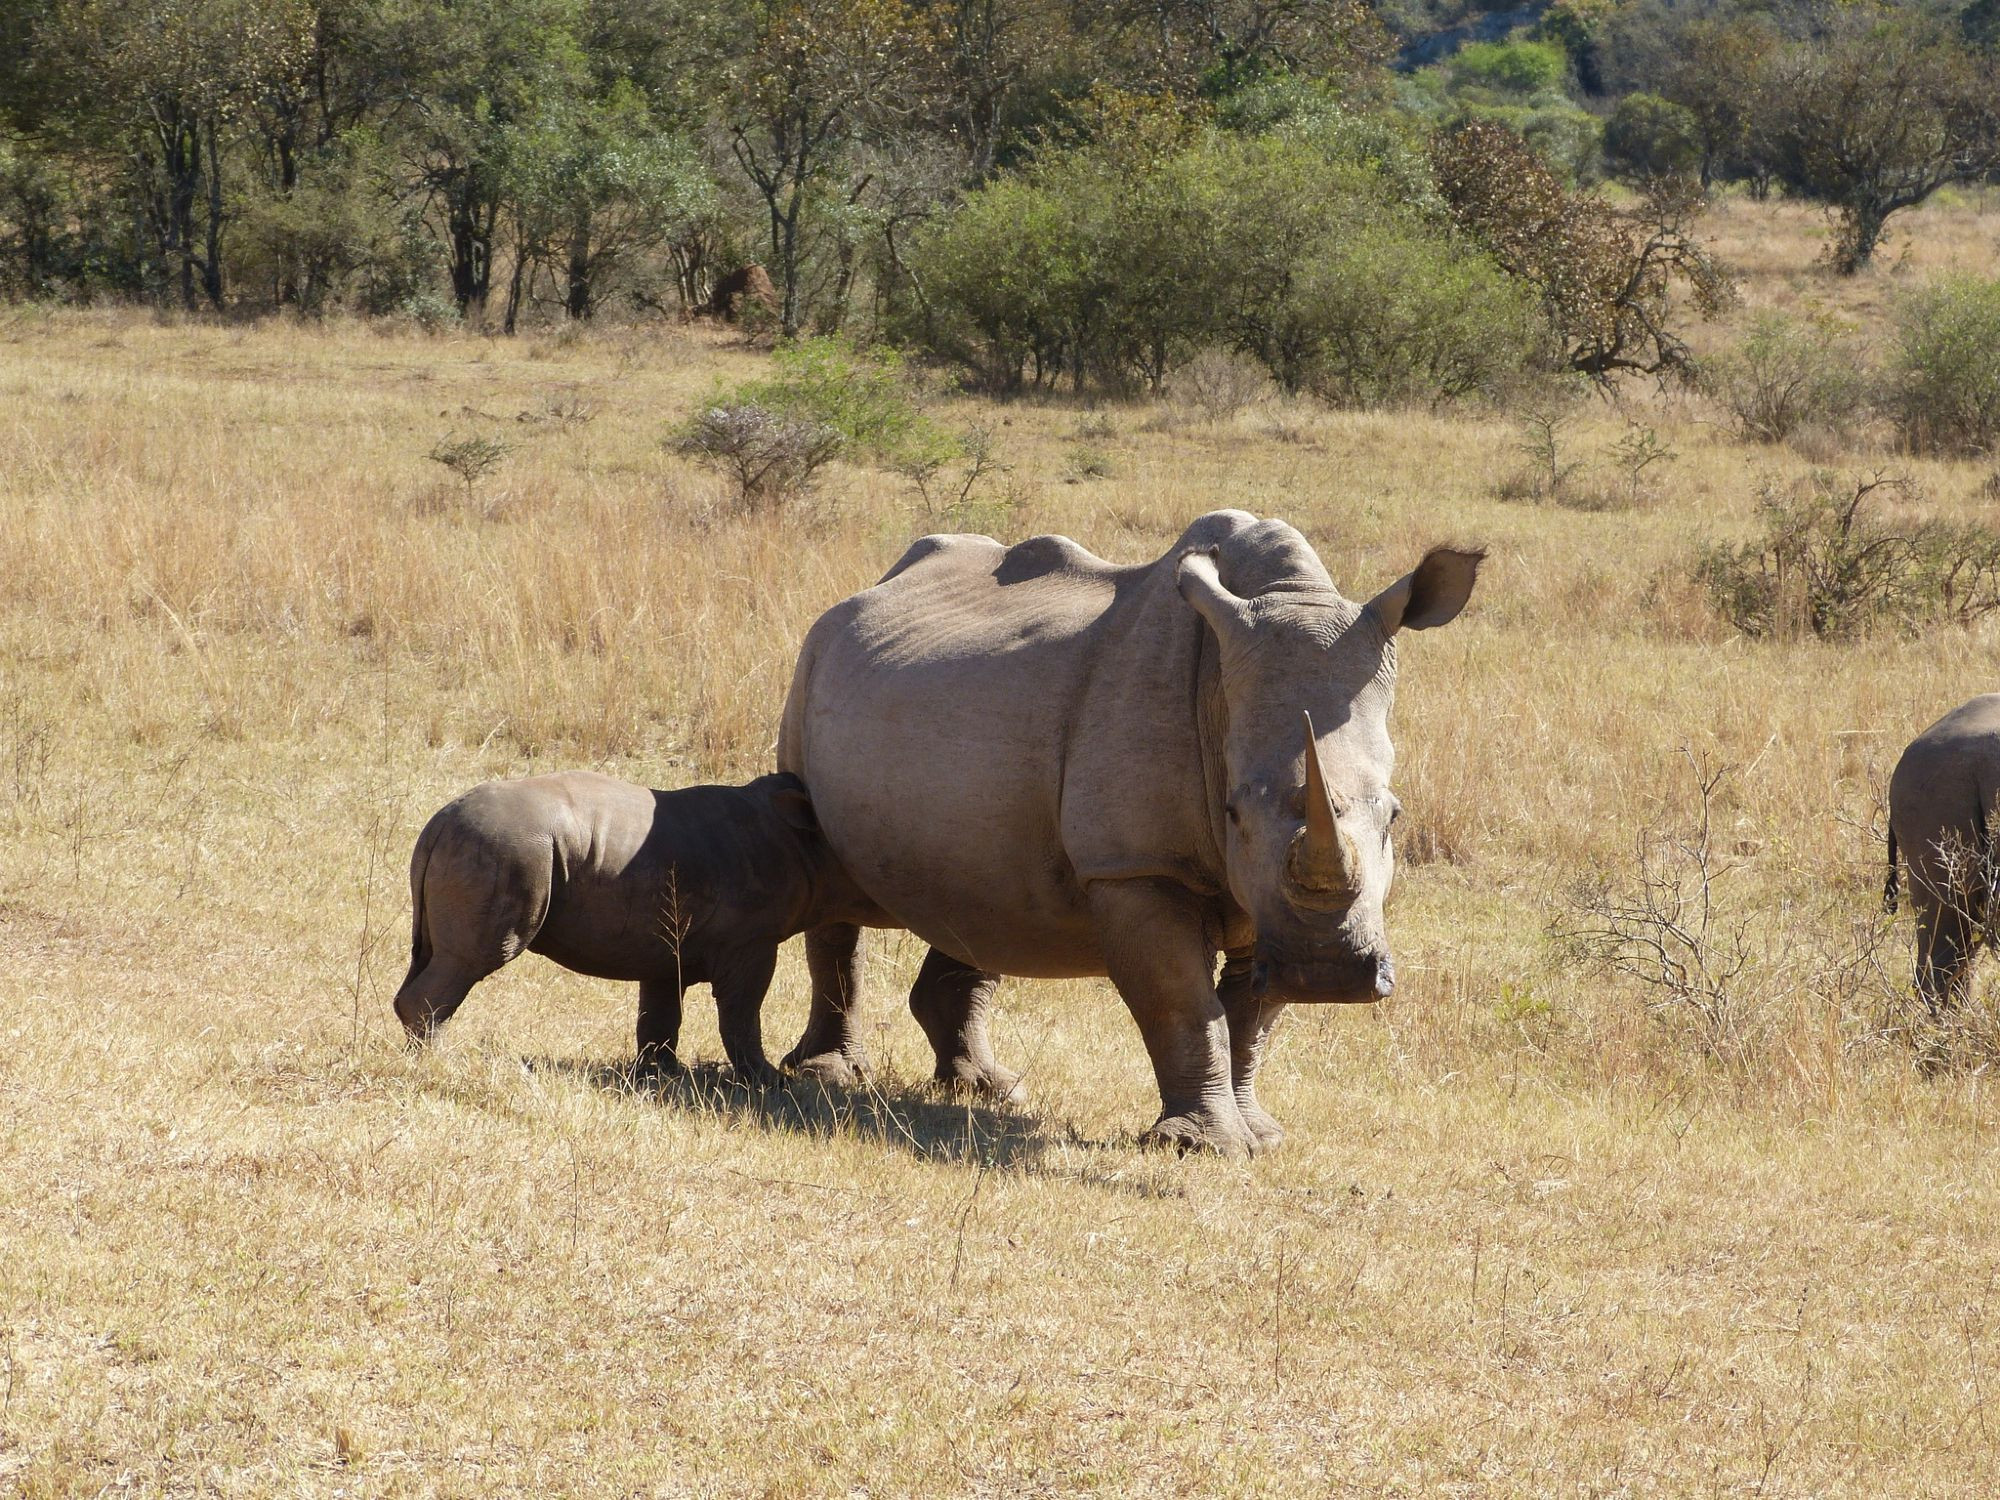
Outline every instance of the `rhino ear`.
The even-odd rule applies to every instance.
[[[1470,598],[1480,565],[1486,558],[1485,550],[1463,550],[1439,547],[1428,552],[1416,569],[1377,595],[1367,607],[1375,613],[1386,635],[1392,636],[1401,629],[1425,629],[1447,624],[1457,617]]]
[[[1203,617],[1220,641],[1226,643],[1247,637],[1252,629],[1247,604],[1220,582],[1214,550],[1189,552],[1180,561],[1177,573],[1177,587],[1182,596]]]
[[[789,773],[781,773],[776,779],[779,783],[771,795],[771,807],[778,817],[788,825],[801,831],[811,833],[818,831],[818,823],[808,794],[803,784],[796,776]]]

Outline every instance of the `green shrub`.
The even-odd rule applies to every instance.
[[[1963,275],[1943,278],[1903,296],[1896,309],[1896,343],[1891,372],[1891,401],[1905,439],[1917,450],[1969,454],[1991,453],[2000,443],[2000,282]]]
[[[1488,385],[1530,359],[1536,342],[1527,304],[1481,251],[1453,236],[1423,168],[1391,131],[1304,120],[1255,137],[1212,130],[1144,155],[1084,149],[1047,158],[1024,176],[995,181],[917,238],[909,259],[924,302],[902,322],[906,334],[999,389],[1066,378],[1079,386],[1160,388],[1174,369],[1204,349],[1232,349],[1254,357],[1288,390],[1310,390],[1340,402],[1451,398]]]
[[[1841,428],[1864,399],[1867,383],[1855,341],[1844,329],[1823,319],[1797,320],[1773,311],[1757,315],[1745,337],[1734,348],[1708,362],[1703,374],[1706,386],[1729,411],[1739,435],[1749,440],[1776,443],[1809,424]]]
[[[1023,178],[1003,178],[971,194],[957,211],[940,217],[918,236],[910,254],[924,298],[900,317],[897,328],[906,337],[965,368],[982,386],[1001,391],[1054,382],[1064,371],[1069,340],[1066,325],[1077,295],[1071,282],[1086,258],[1077,227],[1058,191]]]
[[[413,326],[424,333],[435,335],[460,327],[462,320],[460,310],[450,294],[434,288],[426,288],[412,292],[398,301],[392,309],[392,316]]]
[[[1560,44],[1543,41],[1515,40],[1499,42],[1475,42],[1464,45],[1451,59],[1448,65],[1454,88],[1481,88],[1500,92],[1525,95],[1559,87],[1568,73],[1568,56]]]
[[[706,406],[669,435],[669,447],[729,476],[736,482],[739,504],[750,510],[775,508],[810,491],[820,471],[837,457],[859,454],[896,469],[945,459],[953,446],[915,403],[900,357],[893,350],[859,346],[837,337],[795,340],[774,352],[774,375],[716,391]]]
[[[1490,390],[1523,367],[1540,351],[1539,323],[1533,294],[1505,276],[1489,258],[1406,219],[1387,216],[1329,239],[1321,253],[1302,265],[1289,305],[1300,347],[1302,386],[1338,406],[1416,400],[1439,402]]]
[[[793,422],[826,429],[838,435],[842,449],[892,463],[937,440],[938,433],[913,400],[901,359],[892,349],[859,346],[835,336],[801,339],[780,347],[774,354],[775,376],[745,383],[721,395],[713,405],[733,409],[758,408]]]
[[[1653,94],[1640,92],[1621,99],[1602,129],[1602,153],[1609,172],[1622,180],[1643,182],[1662,177],[1690,174],[1698,170],[1701,157],[1701,141],[1698,123],[1690,110]]]

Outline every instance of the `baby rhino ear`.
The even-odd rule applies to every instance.
[[[799,778],[791,773],[780,773],[773,779],[776,784],[772,792],[771,803],[774,811],[788,826],[807,832],[818,832],[818,826],[808,793]]]
[[[1457,617],[1469,599],[1486,553],[1482,550],[1463,550],[1439,547],[1427,553],[1416,569],[1377,595],[1368,605],[1376,614],[1386,635],[1392,636],[1401,629],[1425,629],[1447,624]]]

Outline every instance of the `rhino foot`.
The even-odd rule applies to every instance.
[[[766,1059],[760,1057],[753,1063],[746,1065],[731,1062],[731,1069],[738,1083],[752,1089],[767,1089],[782,1086],[785,1076]]]
[[[671,1053],[653,1053],[635,1060],[633,1071],[634,1087],[641,1090],[656,1089],[663,1081],[684,1077],[687,1072],[686,1065]]]
[[[872,1072],[872,1065],[865,1052],[855,1049],[828,1051],[805,1055],[796,1050],[784,1059],[784,1066],[788,1071],[829,1084],[846,1087],[857,1087],[865,1084]]]
[[[979,1096],[1002,1102],[1017,1098],[1020,1093],[1020,1075],[995,1063],[982,1065],[966,1058],[958,1058],[940,1067],[935,1081],[949,1089],[966,1091]]]
[[[1174,1114],[1164,1114],[1138,1139],[1141,1145],[1148,1148],[1169,1149],[1183,1155],[1199,1151],[1235,1157],[1253,1155],[1260,1149],[1259,1138],[1244,1124],[1239,1112],[1232,1107],[1227,1114],[1208,1109],[1197,1109]]]
[[[1254,1138],[1256,1144],[1252,1149],[1259,1152],[1272,1149],[1283,1141],[1285,1132],[1281,1125],[1260,1105],[1253,1102],[1244,1106],[1239,1100],[1239,1110],[1245,1126]]]

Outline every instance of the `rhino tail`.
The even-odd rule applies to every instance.
[[[1897,912],[1899,902],[1898,848],[1895,831],[1891,824],[1887,837],[1887,872],[1883,898],[1883,911],[1892,916]]]

